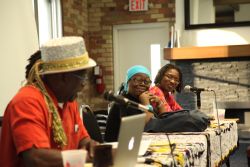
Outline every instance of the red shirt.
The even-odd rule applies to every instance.
[[[0,166],[13,167],[19,166],[23,166],[22,161],[18,154],[24,151],[33,147],[40,148],[60,149],[61,150],[53,140],[52,125],[52,117],[45,102],[43,94],[36,88],[32,86],[25,86],[19,90],[19,91],[11,101],[8,105],[5,111],[3,121],[1,138],[0,143]],[[78,106],[76,102],[68,102],[64,104],[63,108],[60,108],[56,99],[52,92],[48,91],[58,109],[68,141],[68,145],[62,150],[77,149],[79,144],[80,140],[89,136],[84,126],[82,121],[78,110]]]
[[[159,97],[162,103],[164,104],[166,112],[170,112],[180,110],[182,110],[182,108],[175,100],[173,95],[169,92],[168,94],[164,94],[162,90],[156,86],[152,86],[154,87],[151,87],[149,91],[153,94]]]

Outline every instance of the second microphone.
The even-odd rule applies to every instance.
[[[153,112],[151,107],[140,104],[136,102],[130,100],[120,95],[113,95],[115,94],[111,91],[109,91],[104,93],[104,99],[109,101],[113,101],[119,104],[124,105],[128,107],[129,107],[143,111],[148,111]]]

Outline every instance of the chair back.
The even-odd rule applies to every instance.
[[[100,110],[97,110],[93,112],[95,116],[99,127],[103,138],[104,138],[105,134],[107,121],[108,117],[108,111],[104,109]]]
[[[96,119],[95,116],[92,111],[88,105],[83,105],[81,106],[83,122],[85,126],[85,127],[89,134],[91,138],[92,139],[99,142],[99,143],[103,143],[104,141],[102,136],[101,131],[99,127]]]
[[[119,95],[123,95],[125,92],[126,94],[125,89],[125,82],[122,82],[119,88],[118,89],[117,95],[118,94]]]

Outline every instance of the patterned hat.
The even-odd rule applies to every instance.
[[[84,39],[81,37],[67,36],[69,37],[64,37],[50,40],[43,45],[41,46],[42,61],[40,65],[39,72],[41,74],[49,74],[75,71],[90,68],[96,66],[96,62],[93,59],[89,58],[88,53],[85,46]]]

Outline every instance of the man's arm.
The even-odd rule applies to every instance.
[[[63,167],[63,162],[61,154],[61,151],[52,149],[48,149],[36,148],[34,147],[32,148],[22,152],[21,155],[21,156],[26,167],[35,167],[33,166],[40,167]],[[83,139],[82,139],[79,144],[79,149],[87,149],[89,152],[91,156],[90,155],[91,159],[93,155],[93,148],[95,144],[96,146],[96,142],[90,141],[92,140],[88,137]]]
[[[61,153],[59,150],[45,149],[38,148],[40,149],[34,148],[32,148],[22,152],[21,155],[21,156],[26,167],[35,167],[33,166],[40,167],[63,167],[63,163]]]

